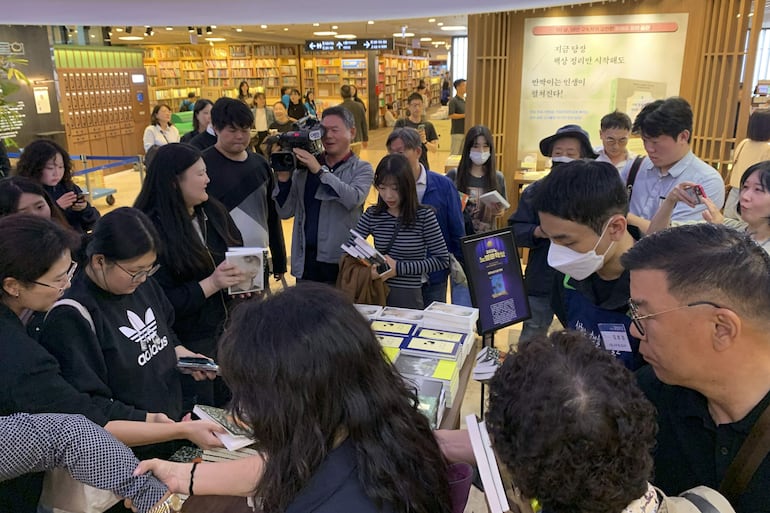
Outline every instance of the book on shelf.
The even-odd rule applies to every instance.
[[[350,230],[351,235],[346,243],[341,244],[341,248],[348,254],[356,258],[365,265],[376,267],[379,274],[381,275],[389,271],[390,267],[387,263],[384,256],[373,246],[367,242],[365,238],[353,229]]]
[[[466,417],[466,424],[478,470],[484,489],[490,513],[503,513],[511,510],[507,499],[496,457],[484,422],[479,422],[476,416],[472,414]]]
[[[248,429],[236,422],[232,415],[223,409],[205,405],[195,405],[193,411],[199,418],[218,424],[225,429],[225,433],[215,433],[215,435],[229,451],[234,451],[252,445],[254,442]]]
[[[498,191],[493,190],[479,196],[479,200],[486,205],[492,206],[498,208],[507,209],[511,206],[507,199],[502,196]]]
[[[248,293],[261,291],[264,287],[264,266],[267,249],[256,247],[230,247],[225,254],[226,261],[236,266],[240,271],[246,275],[243,281],[235,285],[228,287],[228,293],[231,295]]]

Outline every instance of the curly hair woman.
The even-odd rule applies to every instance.
[[[496,453],[509,469],[514,483],[524,497],[537,498],[550,513],[619,513],[636,501],[650,501],[658,499],[655,490],[648,484],[653,468],[652,451],[657,430],[654,409],[637,386],[633,374],[616,361],[611,354],[598,348],[582,333],[564,331],[530,341],[507,358],[490,383],[489,411],[486,420]]]
[[[202,463],[194,470],[190,464],[177,464],[155,460],[143,462],[136,472],[151,471],[174,490],[183,493],[245,495],[257,497],[264,513],[297,513],[311,511],[318,513],[443,513],[451,511],[447,478],[447,466],[425,418],[417,411],[415,395],[384,357],[381,348],[367,322],[340,292],[321,284],[302,284],[261,301],[245,303],[236,309],[231,324],[220,342],[219,362],[223,376],[232,390],[236,417],[251,429],[263,458],[255,457],[221,463]]]

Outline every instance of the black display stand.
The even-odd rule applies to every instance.
[[[473,306],[479,309],[478,331],[482,336],[482,349],[488,345],[494,346],[494,335],[497,330],[528,319],[531,315],[517,248],[510,227],[464,237],[461,241],[467,278]],[[481,382],[481,403],[480,414],[483,419],[484,409],[485,385]]]

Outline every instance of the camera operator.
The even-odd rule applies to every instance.
[[[338,262],[342,252],[340,245],[348,239],[350,229],[355,227],[362,213],[362,207],[373,181],[373,169],[370,163],[361,160],[351,152],[350,146],[355,136],[355,122],[351,113],[343,107],[335,106],[324,110],[321,121],[324,131],[322,140],[325,150],[318,158],[302,148],[293,148],[298,167],[292,171],[276,171],[277,183],[273,193],[279,216],[284,219],[294,217],[291,257],[291,272],[297,279],[335,284],[339,270]]]

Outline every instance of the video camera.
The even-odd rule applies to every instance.
[[[284,171],[292,171],[295,169],[307,169],[304,165],[297,162],[296,158],[293,152],[293,148],[300,148],[307,151],[317,158],[320,156],[324,149],[321,141],[324,133],[324,128],[319,121],[315,117],[307,116],[294,123],[295,130],[279,134],[275,143],[280,144],[280,150],[271,153],[270,158],[270,162],[273,170],[277,172]]]

